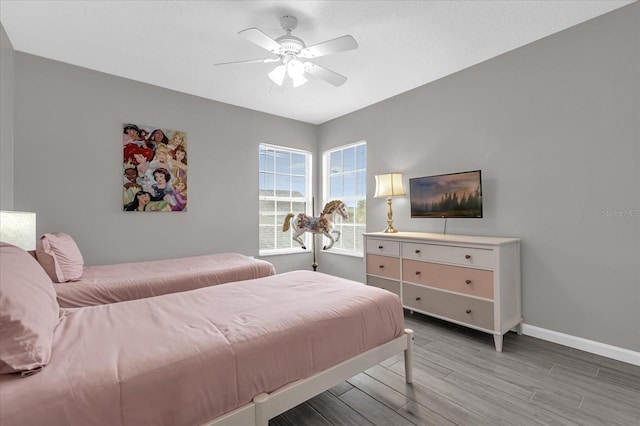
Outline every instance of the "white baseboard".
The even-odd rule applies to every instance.
[[[638,366],[640,366],[640,352],[614,346],[550,330],[526,324],[522,324],[522,330],[523,334],[584,351],[592,353]]]

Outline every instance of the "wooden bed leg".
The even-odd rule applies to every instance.
[[[414,335],[414,331],[411,329],[405,329],[404,331],[407,336],[407,347],[404,352],[405,372],[405,379],[406,383],[411,384],[413,379],[413,353]]]
[[[252,398],[255,405],[255,426],[268,426],[269,420],[268,416],[265,412],[265,403],[269,400],[269,395],[266,393],[261,393]]]

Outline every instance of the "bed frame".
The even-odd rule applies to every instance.
[[[405,329],[403,335],[382,345],[355,356],[307,378],[286,385],[271,393],[262,393],[255,396],[252,402],[207,423],[203,426],[267,426],[270,419],[304,402],[363,371],[399,353],[404,351],[405,373],[405,383],[412,383],[413,359],[413,330]]]

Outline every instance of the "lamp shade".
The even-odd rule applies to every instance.
[[[284,65],[279,65],[272,71],[268,74],[269,78],[276,84],[279,86],[282,86],[285,76],[285,75],[287,71]]]
[[[31,212],[5,211],[0,211],[0,241],[14,245],[26,250],[35,250],[36,246],[36,214]]]
[[[376,185],[376,190],[374,196],[377,198],[394,196],[405,195],[405,191],[403,187],[402,178],[402,173],[388,173],[388,174],[375,175]]]

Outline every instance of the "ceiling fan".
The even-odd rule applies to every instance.
[[[340,86],[347,81],[347,77],[306,60],[355,49],[359,46],[352,36],[347,35],[307,47],[303,40],[291,34],[296,27],[298,22],[297,17],[286,15],[281,18],[280,23],[286,34],[275,39],[270,37],[257,28],[251,28],[240,31],[238,35],[276,55],[276,57],[223,63],[219,63],[214,65],[224,65],[246,63],[280,63],[268,75],[275,85],[281,86],[287,76],[291,79],[294,88],[302,85],[307,82],[306,74],[319,78],[335,86]]]

